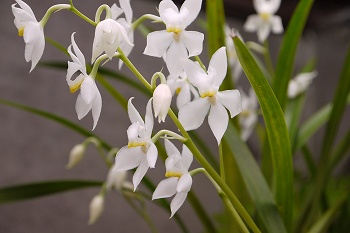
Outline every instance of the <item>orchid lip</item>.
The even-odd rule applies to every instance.
[[[167,178],[172,177],[176,177],[180,178],[183,174],[179,172],[168,171],[165,173],[165,177],[169,177]]]

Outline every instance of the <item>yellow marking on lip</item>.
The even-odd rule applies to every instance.
[[[24,34],[24,27],[22,27],[18,29],[18,36],[21,36],[21,38]]]
[[[181,89],[180,87],[176,89],[175,92],[177,95],[180,93]]]
[[[213,97],[216,93],[217,92],[209,91],[207,92],[201,93],[200,97],[202,98],[209,97]]]
[[[146,143],[144,142],[129,142],[128,144],[128,148],[136,147],[141,146],[146,146]]]
[[[81,81],[74,84],[70,86],[70,92],[73,93],[74,93],[78,90],[79,90],[82,83],[84,79],[81,80]]]
[[[259,14],[262,19],[268,21],[266,20],[270,20],[268,19],[272,16],[271,15],[270,13],[261,13]]]
[[[165,175],[165,177],[169,177],[167,178],[172,177],[176,177],[180,178],[182,175],[182,173],[178,172],[173,172],[169,171],[171,172],[166,172]]]

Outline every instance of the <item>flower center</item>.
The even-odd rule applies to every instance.
[[[265,13],[263,12],[258,15],[264,20],[267,21],[270,19],[271,15],[270,13]]]
[[[132,141],[128,143],[128,148],[136,147],[141,146],[142,147],[146,147],[146,142],[140,141]]]
[[[181,87],[180,87],[176,89],[175,92],[177,95],[180,93],[181,89]]]
[[[21,36],[21,38],[24,34],[24,27],[20,27],[18,30],[18,36]]]
[[[176,177],[180,178],[182,175],[182,173],[180,172],[171,171],[167,171],[165,174],[165,177],[169,177],[167,178],[172,177]]]
[[[70,92],[73,93],[74,93],[78,90],[79,90],[81,85],[84,80],[85,79],[82,79],[78,82],[74,83],[68,87],[70,87]]]
[[[208,102],[209,100],[210,104],[215,105],[216,103],[216,91],[206,91],[208,92],[204,92],[200,94],[201,99],[202,98],[204,98],[208,97]]]

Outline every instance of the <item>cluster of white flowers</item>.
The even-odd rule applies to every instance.
[[[106,183],[109,189],[113,187],[119,190],[123,187],[131,187],[126,181],[126,171],[136,168],[132,181],[134,192],[148,170],[155,167],[158,155],[158,151],[155,143],[161,136],[174,139],[183,140],[182,136],[170,131],[163,132],[159,131],[158,136],[152,136],[154,118],[158,118],[159,123],[166,120],[173,96],[177,94],[178,120],[186,131],[194,130],[200,127],[207,114],[209,125],[219,145],[228,125],[229,119],[239,114],[243,110],[239,120],[242,126],[242,137],[245,141],[249,136],[257,121],[257,113],[258,103],[252,90],[248,98],[242,91],[243,101],[238,90],[219,91],[220,86],[226,76],[228,63],[238,71],[234,72],[238,77],[242,70],[237,60],[231,36],[227,38],[228,48],[224,47],[219,48],[213,55],[207,69],[189,59],[202,53],[204,33],[185,30],[197,17],[201,8],[202,0],[185,0],[180,9],[170,0],[163,0],[158,4],[159,16],[151,16],[152,19],[157,19],[165,24],[165,30],[151,32],[147,36],[147,44],[143,54],[164,59],[169,73],[168,79],[161,79],[161,84],[156,87],[152,85],[153,97],[147,102],[145,118],[143,119],[132,103],[133,96],[128,100],[128,114],[131,124],[127,131],[128,144],[120,149],[115,158],[115,163],[110,170]],[[93,130],[96,126],[102,109],[102,98],[95,81],[98,68],[101,62],[105,60],[109,61],[114,57],[128,56],[133,48],[134,37],[133,13],[129,0],[119,0],[120,7],[114,4],[110,7],[105,5],[97,11],[95,23],[95,34],[93,42],[91,63],[93,67],[91,73],[87,73],[85,57],[79,48],[75,40],[75,32],[71,36],[71,44],[68,48],[68,52],[72,61],[68,62],[66,81],[72,93],[80,89],[75,108],[79,119],[83,118],[91,110],[93,119]],[[192,179],[189,169],[193,159],[191,151],[184,145],[181,153],[169,140],[165,138],[165,146],[168,157],[165,162],[167,179],[160,182],[153,194],[153,199],[175,196],[171,203],[171,215],[172,217],[184,202],[192,184]],[[18,29],[18,34],[23,37],[26,45],[25,50],[25,59],[32,62],[31,71],[35,68],[43,53],[45,45],[44,28],[46,22],[51,13],[61,9],[69,9],[74,6],[67,4],[61,4],[51,7],[41,21],[38,22],[31,8],[21,0],[16,0],[17,4],[12,4],[12,10],[15,17],[15,24]],[[260,42],[265,41],[271,30],[276,33],[281,33],[283,29],[280,18],[274,15],[279,7],[281,0],[254,0],[254,5],[258,14],[249,17],[244,27],[248,31],[257,31]],[[90,222],[94,222],[102,211],[103,195],[100,194],[93,199],[91,206],[92,217]],[[68,167],[74,167],[81,159],[86,147],[79,146],[73,152]],[[295,88],[300,82],[296,80],[290,87],[290,93],[296,94]],[[106,10],[106,16],[105,20],[100,20],[101,12]],[[119,59],[119,69],[124,62]]]

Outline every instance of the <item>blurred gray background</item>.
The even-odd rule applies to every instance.
[[[65,169],[70,149],[85,138],[55,123],[16,109],[0,105],[0,187],[30,182],[47,180],[76,179],[106,180],[107,169],[99,158],[95,148],[91,145],[82,162],[72,170]],[[108,193],[105,210],[98,222],[91,226],[87,225],[88,217],[88,208],[90,201],[100,190],[96,188],[70,192],[14,204],[0,205],[0,233],[53,232],[148,232],[148,226],[128,205],[116,191]],[[15,1],[3,0],[0,9],[0,49],[1,55],[0,98],[17,102],[57,114],[89,129],[92,127],[91,113],[79,122],[74,109],[77,94],[71,94],[65,80],[66,70],[52,70],[38,65],[29,75],[30,63],[25,63],[23,38],[17,36],[17,30],[14,25],[10,6]],[[331,100],[349,41],[349,26],[346,20],[337,20],[340,10],[327,13],[316,12],[300,44],[296,65],[298,72],[312,56],[316,56],[318,61],[317,69],[319,73],[308,93],[308,107],[304,113],[305,117]],[[53,14],[45,28],[45,35],[55,39],[66,47],[70,44],[70,36],[73,31],[77,32],[75,38],[87,61],[90,61],[94,29],[89,24],[69,12],[62,11]],[[127,143],[126,130],[129,125],[129,119],[124,111],[102,87],[100,87],[103,103],[100,120],[94,132],[114,146],[121,147]],[[160,60],[142,54],[146,44],[144,37],[136,31],[135,47],[130,58],[145,77],[149,77],[166,66]],[[193,189],[202,201],[210,214],[218,213],[222,208],[220,201],[212,186],[201,174],[194,178]],[[160,232],[180,232],[173,219],[168,219],[169,214],[152,203],[148,203],[147,207],[156,225]],[[131,0],[135,19],[146,13],[157,14],[158,1]],[[112,5],[115,1],[87,0],[74,0],[75,6],[90,18],[94,18],[96,9],[103,3]],[[202,231],[201,224],[187,202],[179,211],[192,233]],[[144,116],[146,99],[119,82],[111,82],[128,98],[135,96],[135,106]],[[27,0],[39,20],[51,5],[66,2],[55,0],[46,1],[38,0]],[[242,28],[246,15],[237,10],[237,14],[242,18],[228,20],[230,25],[238,29],[246,40],[256,40],[256,35],[244,33]],[[42,60],[64,61],[68,58],[47,43]],[[156,168],[147,173],[156,184],[163,178],[164,166],[159,160]],[[277,57],[281,36],[272,35],[270,41],[273,59]],[[215,149],[214,137],[204,129],[202,133]],[[227,11],[230,15],[235,15],[235,9],[229,0]],[[316,153],[320,140],[312,140],[311,146]],[[335,23],[327,26],[324,23],[326,15],[328,20]],[[116,61],[111,61],[108,67],[116,67]],[[291,6],[286,6],[289,10],[284,18],[287,21]],[[131,74],[125,67],[121,70],[127,74]],[[206,62],[206,52],[201,55]],[[283,0],[281,10],[285,9]],[[197,28],[193,24],[190,29]],[[162,125],[155,128],[161,129]]]

